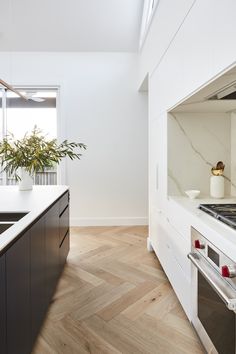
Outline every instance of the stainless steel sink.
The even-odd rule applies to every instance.
[[[27,214],[29,213],[27,212],[0,212],[0,234],[7,230],[9,228],[17,222]]]
[[[18,221],[27,214],[29,213],[27,212],[3,212],[1,213],[0,211],[0,222],[14,222]]]
[[[7,230],[9,228],[13,225],[15,224],[13,223],[0,223],[0,234]]]

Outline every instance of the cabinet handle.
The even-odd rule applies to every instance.
[[[60,249],[62,245],[69,232],[69,229],[68,229],[64,237],[63,238],[63,239],[60,244],[59,247]]]
[[[59,215],[59,217],[61,217],[69,206],[68,204]]]

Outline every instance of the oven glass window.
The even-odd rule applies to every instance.
[[[199,271],[198,273],[198,317],[219,354],[235,354],[235,313],[229,310],[218,295],[209,284],[205,279]]]
[[[219,254],[217,253],[208,245],[208,256],[219,268]]]

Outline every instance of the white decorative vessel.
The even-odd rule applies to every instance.
[[[210,193],[211,197],[216,198],[224,198],[224,177],[222,176],[214,176],[214,175],[210,177]]]
[[[200,190],[189,190],[185,191],[186,195],[191,199],[194,199],[198,197],[200,193]]]
[[[19,190],[24,191],[28,190],[32,190],[33,188],[33,179],[31,175],[23,168],[21,167],[19,170],[19,175],[21,179],[19,182]]]

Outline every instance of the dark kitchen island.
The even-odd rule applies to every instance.
[[[30,354],[41,327],[61,273],[63,269],[69,250],[69,192],[67,186],[34,186],[33,191],[19,191],[17,186],[0,187],[0,307],[0,354]]]

